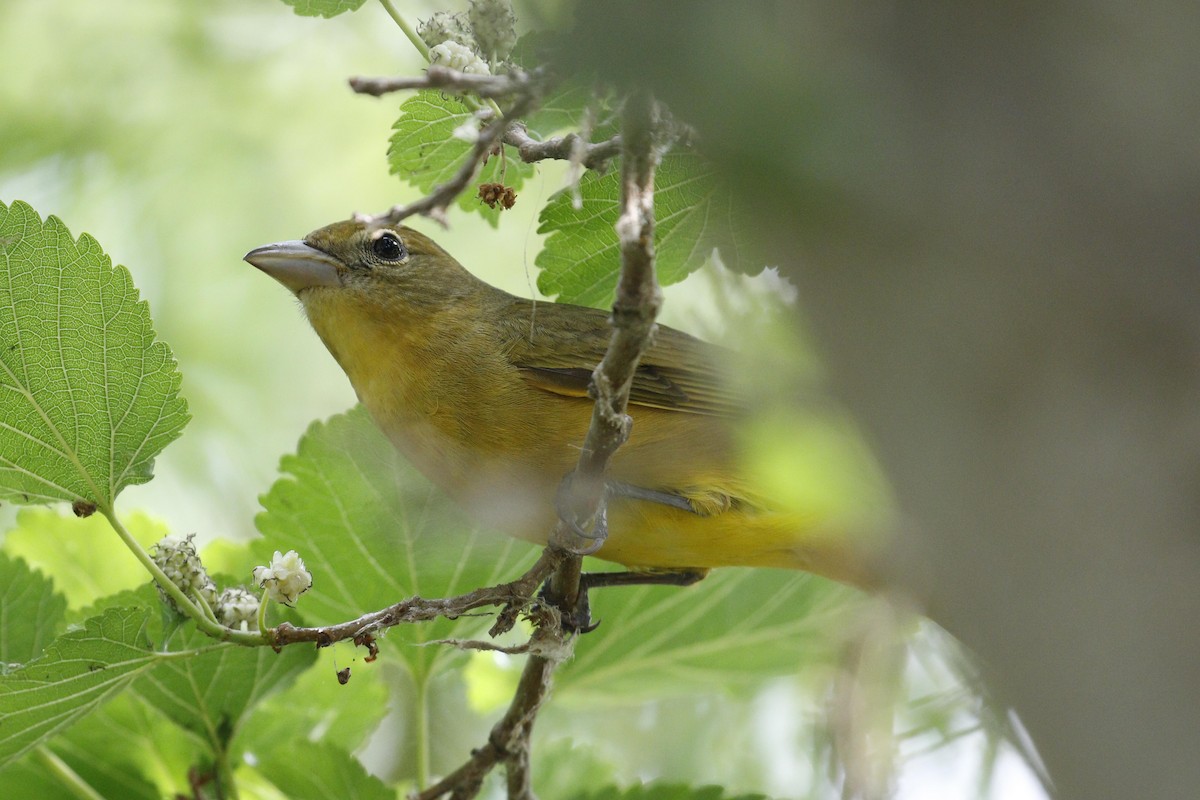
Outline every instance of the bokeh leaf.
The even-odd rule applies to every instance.
[[[432,90],[421,90],[401,104],[399,117],[394,125],[388,155],[389,170],[425,193],[452,179],[473,147],[471,143],[455,137],[453,132],[462,126],[477,127],[477,121],[472,110],[459,100]],[[473,184],[457,198],[460,209],[480,212],[493,226],[497,225],[502,210],[489,208],[480,201],[472,187],[482,183],[502,183],[516,190],[533,171],[533,167],[524,163],[507,144],[501,155],[491,156],[478,172]]]
[[[291,800],[324,800],[331,798],[350,800],[395,800],[396,792],[377,778],[368,774],[361,764],[348,752],[332,744],[300,741],[271,752],[260,760],[259,770]]]
[[[52,580],[32,569],[25,561],[0,552],[0,664],[10,664],[29,661],[45,648],[66,609],[66,599],[56,591]]]
[[[52,216],[43,221],[29,205],[18,201],[7,207],[0,202],[0,496],[21,503],[79,500],[109,506],[124,486],[148,482],[157,453],[180,434],[188,419],[185,401],[179,395],[180,376],[170,349],[155,337],[146,303],[140,300],[127,269],[113,265],[94,239],[85,234],[76,241],[60,220]]]
[[[47,508],[24,508],[17,515],[16,526],[5,533],[4,550],[22,558],[51,577],[73,608],[79,608],[120,591],[145,585],[149,579],[146,570],[119,545],[108,522],[98,514],[82,520]],[[162,522],[137,511],[121,515],[124,526],[143,547],[148,547],[167,535],[168,530]],[[104,564],[104,569],[97,569],[96,564]]]
[[[253,544],[253,550],[265,564],[274,550],[297,549],[314,577],[314,586],[299,602],[307,620],[317,625],[342,622],[414,595],[431,597],[455,595],[518,576],[537,556],[532,545],[474,527],[456,507],[401,457],[360,407],[323,423],[314,423],[299,443],[297,454],[283,457],[280,468],[283,476],[261,500],[265,511],[255,520],[264,537]],[[435,667],[459,660],[460,652],[447,647],[411,647],[433,639],[472,637],[490,625],[488,617],[465,616],[455,620],[401,626],[388,630],[386,641],[396,646],[405,666],[416,675],[428,675]]]
[[[52,642],[41,657],[17,669],[0,676],[0,717],[5,721],[0,730],[0,768],[78,720],[119,691],[166,656],[152,652],[144,630],[149,615],[145,609],[109,609],[102,616],[88,620],[83,629],[70,632]]]
[[[835,660],[838,642],[829,632],[843,629],[856,607],[857,592],[806,574],[783,570],[728,568],[716,571],[695,586],[686,588],[646,586],[602,589],[592,592],[592,615],[603,623],[598,631],[580,639],[574,659],[564,665],[556,679],[557,690],[564,697],[605,697],[617,692],[634,697],[656,693],[704,690],[755,681],[767,676],[791,673]]]
[[[346,12],[357,11],[367,0],[282,0],[291,7],[297,15],[330,18]]]
[[[748,228],[734,207],[730,193],[721,187],[710,164],[692,152],[673,152],[664,157],[655,175],[656,259],[658,281],[664,285],[674,284],[702,266],[716,248],[726,268],[755,275],[766,265],[764,257],[747,237]],[[538,289],[560,301],[599,307],[611,306],[620,265],[619,246],[614,227],[619,212],[620,174],[614,169],[601,176],[589,172],[579,181],[582,209],[574,209],[568,189],[553,195],[540,215],[539,233],[549,234],[544,247],[534,262],[539,270]]]

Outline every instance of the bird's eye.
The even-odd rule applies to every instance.
[[[371,248],[374,255],[383,260],[388,261],[396,261],[401,259],[405,254],[405,250],[401,242],[398,237],[391,233],[384,233],[372,241]]]

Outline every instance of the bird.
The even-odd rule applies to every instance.
[[[431,238],[404,225],[373,225],[351,219],[327,225],[298,240],[265,245],[249,252],[244,258],[297,296],[312,327],[343,371],[378,428],[415,467],[480,521],[523,539],[544,544],[557,519],[556,492],[577,461],[593,411],[588,382],[612,335],[609,314],[596,308],[516,297],[474,276]],[[661,324],[636,369],[629,396],[630,438],[613,455],[607,473],[607,536],[595,556],[637,571],[704,571],[727,566],[794,568],[864,589],[879,581],[870,548],[821,516],[780,507],[757,489],[740,464],[736,431],[748,404],[723,373],[729,351]]]

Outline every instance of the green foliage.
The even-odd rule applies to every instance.
[[[655,231],[656,269],[659,282],[665,286],[682,280],[703,265],[716,248],[726,268],[755,275],[765,266],[765,259],[748,238],[729,193],[722,188],[710,166],[699,155],[689,152],[673,152],[664,157],[655,177],[656,227]],[[579,183],[582,209],[574,209],[571,191],[563,190],[552,197],[541,213],[539,233],[550,234],[534,263],[540,270],[537,288],[561,301],[606,308],[611,304],[620,267],[619,243],[614,228],[620,209],[620,176],[615,170],[604,175],[586,174]]]
[[[325,800],[332,798],[351,800],[394,800],[396,793],[377,778],[368,774],[359,762],[345,750],[327,743],[297,742],[270,752],[260,762],[259,770],[268,778],[291,800]]]
[[[198,736],[212,752],[225,752],[239,731],[244,720],[262,698],[288,685],[316,661],[316,653],[309,648],[289,647],[277,653],[269,648],[249,648],[221,646],[193,656],[164,663],[136,683],[133,689],[138,696],[178,725]],[[212,644],[212,639],[193,631],[176,645],[200,649]]]
[[[802,663],[807,670],[833,662],[835,655],[828,631],[842,627],[855,613],[854,593],[825,580],[781,570],[730,568],[716,571],[698,584],[688,588],[648,586],[604,589],[593,592],[593,618],[603,620],[602,635],[581,637],[576,649],[576,657],[562,668],[556,683],[564,698],[588,697],[602,702],[616,691],[627,697],[703,691],[714,686],[734,687],[773,675],[794,674]]]
[[[60,220],[50,216],[44,223],[29,205],[19,202],[0,206],[0,421],[0,496],[21,503],[79,500],[109,506],[125,486],[149,481],[156,455],[181,432],[188,419],[185,401],[178,395],[180,376],[170,349],[155,338],[146,304],[140,301],[127,269],[113,266],[96,241],[85,234],[75,241]]]
[[[421,90],[401,104],[399,117],[394,125],[388,155],[390,171],[425,193],[451,180],[474,145],[455,136],[454,132],[462,126],[477,129],[478,125],[473,110],[461,101],[433,90]],[[477,174],[473,185],[484,183],[501,183],[517,189],[534,170],[512,152],[512,148],[505,145],[500,155],[490,157]],[[459,207],[468,211],[477,211],[495,227],[502,210],[489,208],[469,189],[458,198]]]
[[[264,537],[253,544],[253,551],[264,563],[274,550],[295,549],[302,553],[307,566],[316,576],[313,588],[303,599],[305,617],[315,624],[338,623],[414,595],[432,597],[453,595],[515,577],[532,563],[536,553],[530,545],[475,527],[399,455],[360,407],[323,423],[314,423],[299,443],[297,454],[283,457],[279,470],[284,475],[261,500],[265,511],[255,520]],[[491,624],[486,618],[467,616],[458,619],[403,626],[389,631],[385,640],[413,675],[424,676],[461,657],[451,648],[410,646],[440,638],[471,638]]]
[[[65,764],[103,797],[124,800],[161,800],[165,794],[155,784],[155,773],[163,768],[182,775],[186,773],[191,755],[190,750],[177,734],[152,713],[122,695],[107,703],[46,745],[44,750]],[[6,796],[22,798],[60,798],[74,800],[78,798],[50,768],[41,751],[0,771],[0,782],[11,794]]]
[[[355,660],[350,681],[343,686],[336,678],[337,670],[346,666],[351,652],[351,644],[321,650],[318,662],[298,676],[294,682],[262,700],[244,723],[241,741],[259,743],[292,743],[297,737],[297,732],[321,731],[320,740],[350,752],[359,747],[376,727],[387,710],[388,696],[382,673],[388,659],[382,658],[371,664]]]
[[[367,0],[283,0],[287,5],[291,6],[297,15],[330,18],[346,12],[357,11]]]
[[[0,676],[0,717],[5,721],[0,734],[0,768],[9,763],[31,748],[45,741],[94,709],[102,702],[125,688],[136,678],[167,656],[154,653],[145,634],[148,613],[145,609],[124,608],[107,610],[102,616],[88,620],[83,629],[70,632],[53,641],[43,655],[19,668]]]
[[[41,573],[31,569],[25,561],[0,551],[0,609],[3,609],[0,624],[0,670],[6,664],[27,662],[42,651],[66,610],[66,599],[56,591],[52,581]]]
[[[146,585],[146,570],[131,557],[113,558],[114,541],[109,523],[99,515],[83,519],[48,508],[24,508],[17,514],[17,526],[5,534],[4,546],[6,551],[22,558],[51,577],[72,608],[78,608],[121,591]],[[163,523],[138,511],[123,518],[126,527],[143,547],[149,547],[169,532]],[[95,569],[98,563],[106,564],[104,569]]]

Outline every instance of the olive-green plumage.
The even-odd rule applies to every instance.
[[[384,433],[422,472],[480,518],[523,538],[544,542],[554,523],[554,495],[563,476],[574,467],[592,413],[587,384],[612,335],[606,314],[597,309],[518,298],[478,280],[428,237],[404,226],[371,230],[349,220],[314,231],[303,240],[256,249],[246,258],[295,291],[321,339],[347,374],[360,399]],[[873,583],[862,554],[821,520],[778,511],[741,477],[732,428],[743,406],[719,372],[725,351],[662,325],[636,373],[630,395],[631,438],[613,457],[608,475],[614,481],[686,499],[688,510],[660,502],[617,496],[609,501],[609,538],[597,556],[636,568],[703,568],[731,565],[794,567],[860,585]]]

